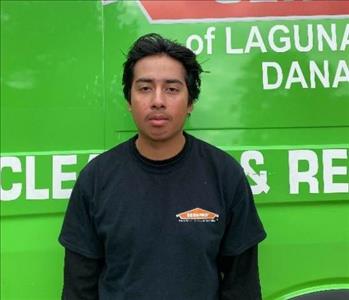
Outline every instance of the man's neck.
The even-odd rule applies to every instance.
[[[159,141],[157,140],[151,140],[143,137],[139,135],[136,141],[136,147],[140,154],[145,157],[152,160],[164,160],[169,159],[175,156],[183,149],[185,142],[185,137],[182,133],[177,136],[168,140]]]

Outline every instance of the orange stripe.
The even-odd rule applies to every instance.
[[[153,20],[157,20],[166,19],[170,20],[183,19],[199,19],[222,18],[266,17],[285,16],[305,16],[328,15],[342,15],[349,14],[349,1],[344,0],[330,1],[297,1],[289,2],[285,1],[271,2],[257,2],[243,1],[236,3],[219,3],[214,0],[198,1],[151,1],[141,0],[142,4]]]

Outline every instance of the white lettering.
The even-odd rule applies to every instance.
[[[349,69],[347,64],[345,60],[340,60],[338,64],[335,76],[332,87],[337,88],[340,82],[345,82],[349,83]]]
[[[318,171],[318,160],[317,156],[315,152],[310,150],[290,150],[288,154],[289,164],[289,178],[290,194],[299,194],[299,184],[303,182],[309,184],[309,189],[310,193],[319,193],[319,182],[315,176]],[[308,170],[304,171],[299,170],[299,161],[307,161],[309,166]]]
[[[37,189],[35,186],[36,177],[35,166],[35,157],[33,156],[27,156],[26,159],[26,199],[30,200],[33,199],[49,199],[49,190],[47,189]]]
[[[262,38],[262,37],[257,26],[252,26],[249,35],[248,39],[246,44],[245,53],[250,53],[251,48],[259,48],[263,54],[264,53],[268,51],[267,50]]]
[[[349,193],[349,183],[334,183],[332,178],[336,175],[347,175],[348,170],[346,166],[333,166],[333,159],[346,159],[348,158],[346,149],[324,149],[323,152],[323,171],[324,189],[324,193]]]
[[[283,72],[280,65],[278,63],[274,62],[262,62],[262,73],[263,85],[263,89],[268,90],[272,89],[276,89],[280,87],[283,79]],[[276,72],[276,80],[274,83],[270,83],[269,78],[269,74],[268,70],[269,68],[273,68]]]
[[[277,46],[274,41],[276,31],[281,31],[287,34],[289,33],[289,29],[284,25],[276,25],[272,27],[269,33],[268,38],[269,44],[272,50],[279,53],[289,51],[291,47],[290,38],[288,37],[282,37],[278,40],[284,44],[281,47]]]
[[[299,25],[294,25],[294,29],[295,47],[299,52],[309,52],[313,47],[313,26],[312,24],[308,24],[307,27],[307,40],[308,42],[306,46],[302,46],[300,43],[300,36],[299,29]]]
[[[99,155],[100,154],[90,154],[88,159],[88,163],[89,162]]]
[[[345,51],[347,46],[349,45],[349,24],[347,24],[345,30],[344,35],[343,33],[343,37],[340,48],[340,51]]]
[[[65,199],[69,198],[71,193],[72,189],[66,189],[62,188],[62,183],[66,181],[72,181],[76,180],[76,172],[63,172],[62,167],[65,165],[72,165],[76,164],[77,159],[77,155],[54,155],[52,158],[52,195],[53,199]]]
[[[329,64],[328,60],[326,60],[324,61],[323,70],[321,71],[315,61],[310,61],[309,65],[310,71],[310,87],[312,88],[316,88],[316,80],[315,82],[316,76],[320,80],[323,86],[323,87],[328,88],[330,87],[329,76]]]
[[[0,157],[0,159],[1,182],[4,180],[3,176],[3,172],[2,174],[4,168],[10,168],[14,173],[18,173],[22,172],[21,161],[16,157]],[[0,185],[0,200],[3,201],[10,201],[15,200],[20,197],[22,189],[22,184],[20,183],[16,183],[12,184],[11,188],[6,190],[3,189],[2,183]]]
[[[264,158],[262,153],[258,151],[246,151],[242,153],[240,161],[241,165],[244,169],[245,173],[256,183],[255,185],[251,185],[251,189],[253,193],[253,194],[257,195],[263,193],[268,193],[268,192],[270,188],[268,184],[267,183],[267,172],[265,171],[260,171],[259,175],[256,172],[250,165],[250,160],[254,160],[258,166],[264,164]]]
[[[212,33],[217,29],[214,27],[211,27],[207,28],[207,31],[204,37],[206,39],[207,43],[207,54],[212,54],[212,40],[215,39],[215,35]]]
[[[329,35],[326,31],[323,24],[317,24],[318,42],[318,48],[320,52],[324,51],[324,40],[325,40],[327,44],[332,51],[336,51],[337,49],[336,27],[336,24],[331,24],[331,35]]]
[[[263,31],[256,25],[250,27],[247,40],[244,46],[234,48],[233,44],[235,43],[234,38],[239,35],[232,32],[232,27],[225,27],[226,54],[249,54],[253,48],[258,49],[261,53],[265,53],[271,50],[277,53],[282,53],[294,50],[302,53],[312,51],[315,47],[319,52],[330,51],[345,51],[349,45],[349,24],[345,25],[343,35],[339,38],[337,30],[337,24],[333,23],[328,25],[320,24],[297,24],[292,26],[292,31],[290,31],[290,26],[279,24],[270,27],[268,32]],[[199,35],[191,35],[187,40],[187,45],[190,49],[192,42],[196,42],[197,46],[195,51],[202,52],[204,47],[203,40]],[[215,27],[209,27],[205,36],[207,43],[207,53],[212,54],[212,41],[215,37],[213,33],[216,29]]]
[[[303,89],[308,87],[303,74],[300,66],[298,62],[299,61],[293,61],[291,65],[288,77],[286,82],[285,89],[290,89],[291,85],[295,83],[301,83]]]
[[[232,41],[231,40],[231,29],[230,27],[226,27],[225,29],[226,37],[226,53],[229,54],[241,54],[243,53],[243,49],[241,48],[231,48]]]
[[[201,53],[203,51],[204,47],[203,39],[198,35],[193,34],[188,37],[186,43],[186,47],[190,49],[197,55]],[[196,50],[193,46],[193,42],[195,42],[197,43],[197,47]]]

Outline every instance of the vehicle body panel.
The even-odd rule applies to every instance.
[[[79,171],[93,157],[134,135],[136,130],[122,94],[122,67],[127,51],[136,38],[148,32],[156,32],[199,50],[201,42],[203,51],[197,56],[203,67],[201,96],[186,124],[188,132],[219,147],[235,157],[244,167],[254,191],[256,204],[269,237],[260,245],[260,271],[264,300],[285,299],[315,291],[349,288],[349,172],[349,81],[347,73],[349,47],[346,43],[349,18],[349,1],[300,1],[273,3],[257,3],[256,14],[251,14],[252,3],[226,1],[149,1],[1,1],[1,164],[1,298],[6,300],[23,299],[59,299],[62,284],[63,250],[57,241],[69,194]],[[315,64],[324,74],[328,65],[328,86],[317,77],[313,80]],[[313,168],[312,182],[295,183],[296,177]],[[296,30],[301,46],[305,47],[313,35],[313,48],[303,52],[296,49]],[[282,83],[276,88],[270,88],[278,81],[277,64],[283,72]],[[325,31],[330,38],[322,38],[323,46],[319,46],[318,34]],[[285,46],[285,37],[290,39],[289,50],[275,51]],[[267,71],[262,68],[269,62],[275,63]],[[204,5],[211,5],[208,11]]]

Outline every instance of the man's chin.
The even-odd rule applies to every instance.
[[[154,142],[162,143],[171,141],[181,136],[183,131],[178,132],[174,133],[170,133],[167,131],[159,131],[153,132],[155,131],[151,132],[150,132],[145,135],[143,135],[144,138],[153,142]]]

